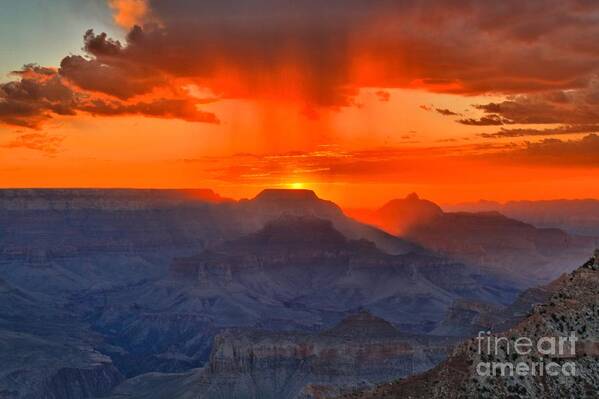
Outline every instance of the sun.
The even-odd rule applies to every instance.
[[[294,183],[289,183],[288,185],[290,189],[302,189],[304,188],[304,184],[300,182],[292,182]]]

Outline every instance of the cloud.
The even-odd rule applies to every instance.
[[[131,104],[117,101],[95,100],[80,105],[79,109],[93,115],[104,116],[131,115],[135,114],[153,117],[166,118],[174,118],[194,122],[200,122],[216,124],[221,123],[215,114],[198,110],[195,104],[187,100],[173,99],[159,99],[147,102],[137,102]]]
[[[21,79],[0,85],[0,123],[37,129],[57,115],[72,116],[80,112],[84,112],[95,115],[114,116],[134,114],[162,118],[176,118],[194,122],[219,123],[218,118],[212,113],[199,110],[198,106],[202,101],[187,94],[180,94],[174,98],[155,97],[145,98],[129,101],[101,96],[72,85],[58,71],[33,65],[27,65],[21,70],[13,73]]]
[[[432,105],[419,105],[419,108],[423,110],[428,112],[432,112],[434,111],[444,116],[457,116],[461,115],[461,114],[454,112],[448,109],[438,108],[437,108]]]
[[[429,147],[387,147],[365,150],[349,151],[338,148],[325,149],[308,152],[293,152],[262,155],[258,154],[239,154],[232,157],[209,158],[185,161],[207,165],[204,169],[211,179],[244,184],[265,184],[265,182],[297,180],[304,181],[367,182],[384,182],[389,181],[420,182],[424,181],[440,183],[449,178],[458,181],[467,175],[474,179],[485,179],[472,164],[479,164],[489,154],[495,154],[512,150],[512,144],[483,144],[481,145],[452,145]]]
[[[58,152],[65,137],[43,133],[33,132],[35,133],[30,133],[20,134],[19,136],[5,144],[0,144],[0,147],[12,149],[17,148],[22,148],[32,150],[39,151],[48,155],[53,155]]]
[[[126,49],[119,41],[110,39],[105,33],[95,34],[93,30],[89,30],[83,35],[84,43],[83,50],[87,53],[87,57],[75,55],[65,57],[61,62],[59,74],[80,88],[113,96],[124,100],[142,94],[150,93],[156,88],[163,86],[168,86],[168,80],[161,71],[142,62],[136,62],[126,57]],[[139,28],[135,28],[129,35],[134,35]]]
[[[456,122],[466,125],[477,126],[493,126],[499,125],[510,124],[515,123],[507,118],[504,118],[499,115],[495,114],[486,115],[478,119],[471,118],[461,119]]]
[[[562,135],[586,133],[595,132],[599,132],[599,125],[566,125],[553,128],[539,129],[525,128],[509,129],[501,128],[498,132],[490,133],[482,133],[478,135],[484,138],[511,138],[531,136],[543,136]]]
[[[539,93],[533,93],[511,96],[504,101],[473,105],[474,108],[485,113],[480,119],[461,120],[457,122],[474,125],[534,124],[561,124],[562,126],[540,129],[523,128],[511,129],[503,129],[494,133],[483,133],[479,136],[486,138],[509,138],[531,136],[543,136],[588,133],[599,131],[599,78],[592,78],[585,87],[569,90],[556,90]]]
[[[582,87],[599,66],[598,56],[568,39],[599,34],[599,4],[581,6],[578,1],[530,1],[525,8],[519,1],[505,1],[500,5],[488,2],[361,0],[329,0],[325,6],[311,0],[288,1],[268,0],[234,0],[226,2],[192,2],[181,0],[159,1],[124,0],[111,3],[126,15],[150,14],[161,24],[151,23],[140,17],[125,18],[138,23],[128,34],[126,44],[120,45],[101,34],[86,38],[85,50],[105,67],[119,69],[125,64],[193,80],[227,97],[277,97],[303,101],[319,106],[343,106],[353,103],[348,99],[361,87],[414,87],[433,91],[470,94],[493,93],[517,93],[565,88]]]
[[[391,97],[391,95],[388,91],[382,90],[380,90],[375,93],[379,100],[379,101],[384,102],[389,102]]]
[[[479,119],[464,119],[459,122],[474,125],[497,125],[509,123],[593,123],[586,109],[569,117],[555,115],[565,107],[547,108],[543,96],[549,92],[585,91],[599,70],[599,52],[594,44],[599,34],[599,3],[574,0],[546,0],[487,2],[463,1],[329,0],[325,4],[311,0],[246,0],[212,1],[109,0],[117,23],[130,29],[123,43],[110,39],[106,34],[89,31],[84,36],[84,54],[65,56],[58,73],[64,84],[91,97],[105,95],[129,103],[143,97],[144,103],[165,99],[191,101],[180,88],[188,84],[209,90],[221,99],[277,100],[298,103],[299,109],[336,108],[356,105],[354,98],[361,88],[411,88],[443,93],[513,95],[506,103],[482,104],[480,110],[487,115]],[[14,118],[5,110],[4,121]],[[495,105],[499,111],[490,111]]]
[[[592,134],[578,140],[564,140],[548,139],[530,143],[497,142],[473,144],[456,144],[446,140],[444,145],[426,146],[386,147],[364,150],[345,150],[338,146],[311,151],[264,154],[238,154],[228,157],[224,156],[182,160],[182,162],[197,164],[197,169],[205,171],[207,179],[238,184],[266,185],[275,182],[304,181],[317,184],[327,182],[368,183],[445,184],[450,181],[461,184],[465,182],[487,185],[501,181],[511,184],[519,180],[523,181],[538,180],[537,170],[530,167],[544,167],[541,172],[545,178],[553,176],[555,168],[569,167],[586,169],[599,167],[599,136]]]
[[[134,96],[150,92],[153,88],[166,83],[157,72],[144,70],[143,67],[135,65],[107,65],[95,59],[87,59],[76,55],[67,57],[62,60],[59,72],[61,76],[85,90],[94,91],[110,95],[125,100]]]
[[[448,109],[446,109],[436,108],[435,111],[440,114],[446,116],[456,116],[461,115],[461,114],[454,112]]]
[[[588,85],[579,89],[551,91],[513,96],[502,102],[495,102],[473,106],[488,115],[484,117],[500,118],[510,123],[527,124],[564,124],[585,126],[591,124],[599,124],[599,80],[596,78],[589,81]]]
[[[0,121],[8,124],[32,128],[38,127],[44,121],[51,118],[51,114],[64,115],[73,115],[75,112],[74,108],[75,98],[74,94],[68,86],[64,84],[55,71],[48,68],[44,68],[34,65],[27,65],[20,71],[13,72],[22,79],[0,84]]]
[[[590,134],[579,140],[567,140],[567,141],[551,138],[547,138],[539,142],[527,143],[524,148],[505,153],[500,155],[499,159],[508,160],[509,162],[558,166],[589,167],[599,167],[599,136],[595,134]]]
[[[474,94],[490,92],[513,93],[560,88],[580,87],[597,67],[597,58],[585,48],[569,42],[567,38],[597,34],[598,5],[587,4],[583,8],[577,1],[529,1],[525,8],[520,1],[506,1],[499,4],[487,2],[330,0],[325,7],[315,1],[236,0],[225,2],[191,2],[173,0],[168,2],[152,1],[150,6],[165,28],[158,31],[142,29],[143,44],[134,40],[129,43],[139,57],[151,51],[158,55],[153,61],[172,73],[188,73],[215,85],[223,69],[238,77],[242,86],[257,87],[267,86],[276,91],[281,74],[294,80],[294,88],[310,102],[325,105],[344,98],[336,90],[345,87],[417,87],[435,91]],[[235,94],[247,93],[248,87],[234,87],[241,90]]]
[[[115,22],[121,26],[126,28],[130,28],[135,25],[141,25],[155,20],[152,16],[147,0],[108,0],[109,6],[113,9]]]

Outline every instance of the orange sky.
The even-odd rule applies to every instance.
[[[208,187],[233,198],[252,196],[265,187],[299,187],[316,189],[320,196],[350,207],[374,206],[413,191],[441,203],[491,199],[599,198],[599,127],[598,54],[581,39],[599,34],[596,24],[582,23],[599,15],[593,6],[583,9],[568,2],[556,3],[557,10],[533,5],[509,19],[504,9],[476,3],[463,6],[440,2],[397,7],[394,2],[332,1],[324,16],[315,16],[313,2],[301,1],[287,6],[259,0],[250,9],[238,1],[226,6],[133,0],[110,0],[104,5],[113,18],[114,38],[94,32],[86,33],[81,54],[56,54],[56,64],[25,67],[0,84],[0,187]],[[582,20],[577,24],[558,23],[562,15]],[[506,2],[506,7],[518,7],[517,3]]]

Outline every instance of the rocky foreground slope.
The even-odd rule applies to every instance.
[[[557,283],[559,287],[545,304],[535,306],[528,316],[514,327],[503,333],[490,335],[491,351],[486,350],[487,340],[474,338],[457,347],[449,358],[433,369],[423,374],[381,385],[374,389],[354,391],[341,397],[355,399],[396,398],[597,398],[599,390],[599,252],[595,252],[595,257]],[[527,336],[533,345],[516,350],[515,342]],[[507,363],[513,365],[516,372],[513,376],[507,370],[503,376],[501,370]],[[577,338],[575,342],[565,340],[573,334]],[[517,366],[521,363],[528,365],[528,373],[522,373],[526,366]],[[559,337],[564,340],[564,347],[560,350]],[[538,370],[534,374],[530,371],[534,367]],[[493,349],[498,341],[498,350]],[[538,343],[549,340],[543,344]]]

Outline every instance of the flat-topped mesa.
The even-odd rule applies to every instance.
[[[252,218],[255,215],[261,215],[262,219],[269,220],[283,213],[297,214],[302,215],[312,215],[325,218],[337,222],[343,222],[344,215],[340,207],[333,202],[319,198],[314,191],[302,189],[265,189],[254,198],[249,200],[241,200],[240,205],[248,214],[248,218]]]
[[[311,190],[305,189],[265,189],[256,196],[253,200],[279,201],[308,200],[317,200],[319,199],[315,192]]]

